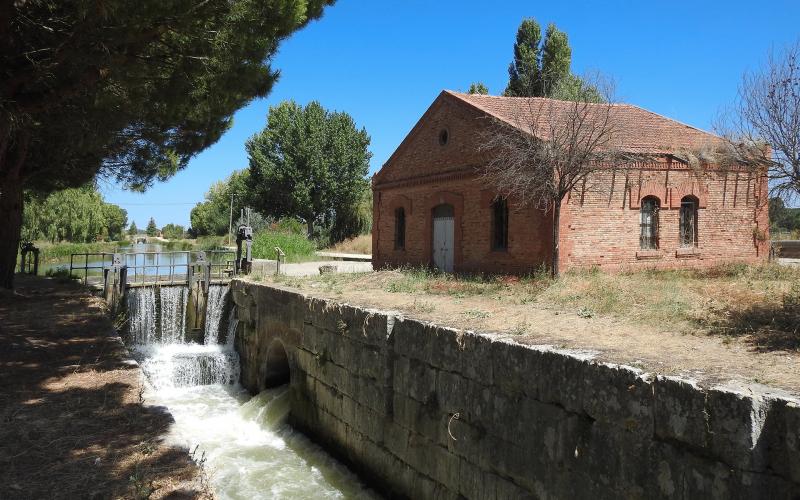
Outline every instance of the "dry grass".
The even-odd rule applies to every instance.
[[[371,234],[366,234],[364,235],[360,235],[352,239],[346,240],[324,250],[324,251],[345,253],[364,254],[372,254],[372,238]]]
[[[186,450],[166,445],[162,440],[172,422],[170,415],[162,408],[144,404],[139,367],[127,364],[127,352],[113,336],[113,329],[101,299],[90,296],[81,286],[49,279],[18,276],[17,294],[3,293],[0,297],[0,369],[0,498],[208,498],[212,496],[200,470]]]
[[[609,361],[633,364],[660,373],[702,373],[707,380],[738,378],[775,385],[800,393],[800,367],[793,360],[800,352],[800,268],[771,264],[758,266],[728,265],[706,270],[656,271],[612,274],[596,271],[568,273],[553,281],[544,271],[524,277],[492,276],[454,276],[423,269],[405,269],[356,274],[328,274],[310,277],[269,276],[262,279],[315,295],[366,306],[398,310],[410,316],[459,328],[510,335],[522,343],[550,344],[562,347],[596,350]]]

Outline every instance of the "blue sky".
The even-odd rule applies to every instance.
[[[770,51],[800,38],[800,1],[589,1],[557,2],[510,1],[340,0],[321,18],[283,43],[273,62],[282,75],[268,98],[254,101],[235,115],[234,125],[219,142],[194,158],[183,172],[141,194],[127,192],[107,183],[101,186],[107,200],[122,205],[141,228],[152,215],[160,227],[170,222],[189,226],[189,212],[214,181],[224,179],[234,170],[248,166],[243,142],[264,127],[268,107],[288,98],[303,103],[318,99],[326,108],[347,112],[372,136],[370,174],[378,170],[442,89],[466,90],[472,81],[483,81],[494,95],[504,90],[516,30],[523,17],[535,17],[544,28],[551,21],[568,34],[573,53],[572,68],[576,74],[598,70],[616,80],[618,98],[701,128],[710,129],[719,110],[734,99],[742,73],[759,65]]]

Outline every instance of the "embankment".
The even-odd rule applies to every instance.
[[[231,285],[239,319],[236,347],[241,356],[242,384],[254,393],[272,385],[291,381],[291,423],[323,442],[393,497],[425,498],[793,498],[800,494],[800,400],[788,394],[756,386],[701,387],[689,380],[649,375],[631,367],[595,362],[589,355],[543,347],[523,346],[501,338],[436,326],[392,313],[339,304],[279,288],[236,280]]]

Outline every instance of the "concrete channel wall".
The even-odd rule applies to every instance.
[[[391,497],[420,499],[429,498],[798,498],[800,494],[800,402],[790,396],[758,386],[702,388],[689,380],[651,376],[630,367],[592,361],[589,355],[541,347],[529,347],[491,337],[432,325],[391,313],[344,305],[274,287],[235,280],[231,284],[240,322],[236,346],[241,356],[242,384],[254,393],[290,377],[292,393],[291,423],[316,438]]]

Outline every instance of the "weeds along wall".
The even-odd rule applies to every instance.
[[[241,357],[241,382],[252,392],[289,380],[291,385],[291,423],[323,443],[391,497],[406,498],[791,498],[800,495],[800,401],[788,395],[757,386],[700,387],[692,381],[669,377],[654,377],[629,367],[593,361],[589,354],[519,344],[493,336],[459,331],[401,317],[397,314],[338,304],[272,286],[234,280],[231,285],[240,321],[236,347]]]

